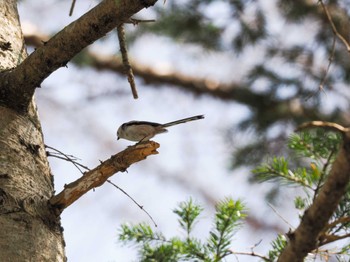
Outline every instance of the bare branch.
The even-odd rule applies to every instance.
[[[325,5],[322,0],[319,0],[319,2],[321,5],[326,15],[330,25],[331,25],[333,33],[335,34],[335,36],[341,40],[345,46],[348,52],[350,52],[350,45],[346,39],[339,33],[337,29],[329,12],[327,7]]]
[[[127,76],[131,89],[134,99],[138,98],[137,88],[135,83],[133,70],[131,65],[130,64],[129,60],[128,55],[125,38],[125,33],[124,24],[121,24],[121,25],[117,27],[117,31],[120,48],[124,68],[124,72]],[[131,18],[126,22],[128,23],[132,23],[133,25],[137,25],[138,23],[147,22],[153,22],[156,20],[142,20]]]
[[[140,23],[145,23],[154,22],[157,20],[151,19],[144,20],[140,19],[131,18],[126,22],[124,23],[130,23],[134,25],[134,26],[139,24]]]
[[[324,76],[321,81],[319,85],[319,90],[321,90],[322,91],[326,82],[330,69],[331,66],[333,62],[335,53],[336,36],[334,35],[332,44],[332,48],[328,59],[328,65],[325,72]]]
[[[158,153],[156,149],[159,148],[159,144],[150,140],[149,142],[134,145],[129,147],[123,151],[114,155],[109,159],[103,162],[95,168],[85,173],[82,177],[71,183],[65,186],[64,190],[50,199],[50,204],[54,206],[59,213],[77,200],[91,189],[101,186],[109,177],[118,172],[124,172],[132,164],[144,160],[147,156]]]
[[[306,101],[313,97],[317,94],[322,91],[325,92],[324,89],[324,87],[326,83],[328,75],[330,71],[331,66],[333,62],[335,53],[336,35],[334,35],[333,39],[332,46],[330,54],[328,58],[328,64],[323,76],[321,80],[318,88],[317,91],[316,91],[308,96],[305,100]]]
[[[327,234],[323,235],[322,236],[320,240],[321,240],[321,244],[324,245],[340,240],[345,239],[350,237],[350,233],[348,233],[344,235],[338,235],[330,234],[332,235]]]
[[[251,248],[251,252],[237,252],[233,250],[230,250],[231,253],[235,255],[243,255],[255,257],[259,257],[260,258],[264,261],[268,262],[272,262],[268,257],[255,253],[254,249],[263,241],[261,239],[258,243],[254,244]]]
[[[346,128],[338,124],[330,122],[318,121],[312,121],[303,124],[297,127],[296,131],[300,131],[304,129],[317,128],[322,128],[327,129],[331,131],[343,133],[349,132],[349,128]]]
[[[84,48],[89,45],[129,19],[134,14],[144,8],[155,4],[157,0],[145,0],[141,1],[137,0],[104,0],[94,8],[58,33],[42,46],[37,49],[17,67],[11,70],[2,73],[0,80],[0,84],[3,92],[0,93],[0,101],[9,107],[21,112],[26,112],[31,101],[35,90],[42,82],[46,78],[53,72],[59,68],[64,66],[78,53]]]
[[[81,164],[74,160],[78,159],[77,158],[71,155],[68,155],[61,151],[57,149],[47,145],[45,145],[46,148],[51,149],[57,152],[59,154],[57,155],[54,153],[48,151],[46,152],[48,157],[50,156],[53,157],[58,158],[64,160],[68,162],[70,162],[78,169],[80,173],[84,174],[84,173],[80,168],[80,167],[85,169],[86,170],[90,170],[89,168]]]
[[[331,223],[327,225],[326,230],[328,230],[334,227],[338,224],[343,224],[350,223],[350,217],[348,216],[344,216],[346,217],[341,217]]]
[[[157,227],[157,225],[154,219],[153,218],[145,208],[141,205],[132,197],[124,190],[118,186],[114,183],[109,180],[106,181],[111,184],[113,186],[119,190],[124,194],[138,206],[142,211],[146,213],[146,214],[151,220],[155,227]]]
[[[136,86],[134,79],[134,76],[133,71],[128,58],[128,54],[126,46],[125,35],[124,25],[122,23],[121,25],[117,27],[118,38],[119,40],[120,50],[122,55],[122,59],[124,68],[124,72],[127,76],[128,77],[128,81],[130,85],[134,99],[137,99],[138,97]]]
[[[269,259],[269,258],[262,255],[258,254],[253,251],[249,252],[240,252],[232,251],[231,250],[232,254],[237,255],[242,255],[254,257],[257,257],[263,260],[264,261],[268,262],[272,262],[273,261]]]
[[[72,2],[71,7],[69,12],[69,16],[72,16],[76,1],[77,0],[72,0]]]

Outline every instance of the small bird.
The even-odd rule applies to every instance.
[[[123,124],[118,128],[117,135],[118,139],[122,139],[121,138],[132,141],[139,141],[137,142],[147,141],[156,135],[167,132],[169,131],[165,128],[172,126],[200,119],[204,119],[204,115],[198,115],[196,116],[190,117],[175,121],[163,124],[151,122],[143,121],[131,121]]]

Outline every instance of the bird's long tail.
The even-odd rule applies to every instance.
[[[186,118],[179,120],[167,123],[162,125],[165,128],[176,125],[192,121],[202,119],[204,119],[204,115],[196,115],[198,116],[194,116],[192,117]]]

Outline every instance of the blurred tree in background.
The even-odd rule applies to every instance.
[[[136,76],[144,80],[145,84],[160,85],[169,85],[199,95],[206,95],[246,106],[251,114],[237,126],[232,127],[231,138],[238,145],[233,153],[232,167],[248,166],[261,161],[268,154],[282,153],[286,148],[282,146],[287,134],[298,125],[308,120],[332,121],[347,125],[349,117],[349,93],[347,85],[350,81],[348,51],[349,47],[340,40],[339,35],[347,41],[349,33],[349,13],[346,8],[348,1],[327,1],[323,7],[318,1],[294,1],[222,0],[167,1],[162,5],[158,5],[154,7],[156,23],[139,23],[135,30],[127,33],[130,42],[142,35],[152,34],[171,39],[186,49],[197,48],[208,54],[229,57],[236,63],[224,80],[185,74],[180,72],[173,72],[168,74],[158,73],[156,69],[140,66],[136,60],[132,64]],[[124,70],[119,62],[109,63],[87,53],[83,53],[74,59],[77,64],[115,71],[120,73]],[[332,29],[331,21],[327,18],[326,10],[328,11],[332,22],[337,30],[338,37]],[[242,144],[242,134],[247,136]]]
[[[204,1],[169,1],[163,6],[156,6],[157,22],[153,24],[141,25],[135,33],[134,37],[144,34],[155,34],[168,37],[182,45],[199,48],[206,52],[229,56],[236,61],[237,68],[232,68],[231,75],[224,82],[220,79],[194,78],[189,79],[180,74],[170,75],[167,79],[154,73],[151,83],[169,83],[193,93],[212,96],[224,100],[242,104],[249,108],[250,115],[231,131],[231,139],[239,145],[233,152],[232,167],[247,166],[254,166],[270,155],[290,155],[291,151],[284,144],[291,131],[304,122],[312,120],[331,121],[346,125],[349,123],[350,95],[348,87],[350,79],[349,69],[350,65],[348,40],[350,31],[349,10],[349,1],[271,1],[226,1],[212,0]],[[305,134],[290,138],[290,146],[294,152],[315,160],[317,164],[308,162],[309,168],[301,167],[301,157],[285,158],[274,158],[273,162],[256,168],[254,172],[254,180],[277,180],[276,188],[280,189],[281,183],[295,183],[306,190],[306,197],[296,197],[295,206],[303,212],[310,207],[324,184],[335,156],[339,141],[336,137],[319,134],[315,137]],[[327,261],[332,254],[340,261],[346,261],[349,247],[347,244],[338,246],[332,251],[322,249],[323,245],[348,237],[348,223],[337,223],[348,220],[348,195],[347,193],[333,215],[327,219],[328,224],[313,248],[320,249],[318,256]],[[175,247],[179,256],[190,254],[201,261],[221,261],[219,254],[215,259],[206,253],[210,244],[200,243],[195,252],[188,250],[192,240],[181,241],[176,238],[151,247],[152,237],[147,240],[140,238],[141,232],[135,233],[136,227],[123,227],[121,235],[122,241],[134,241],[145,246],[139,250],[143,261],[152,261],[163,248],[171,246],[173,241],[177,240]],[[272,244],[273,248],[267,256],[261,258],[265,261],[276,261],[287,244],[285,239],[281,235]],[[278,261],[302,261],[303,258],[293,257],[286,260],[285,256]],[[222,254],[236,253],[231,249],[227,248]],[[242,144],[241,137],[248,134],[248,138]],[[294,166],[296,171],[291,171],[290,166]],[[244,72],[240,69],[240,65],[245,68]],[[305,233],[304,238],[310,238]]]
[[[271,1],[246,0],[222,1],[218,0],[206,1],[188,1],[169,1],[163,6],[157,5],[157,22],[153,24],[143,25],[138,28],[137,34],[153,33],[169,37],[178,42],[197,46],[205,50],[230,56],[235,60],[237,68],[232,69],[230,82],[223,82],[219,79],[214,79],[215,85],[205,84],[205,79],[196,79],[192,86],[182,87],[180,82],[178,86],[192,92],[209,95],[245,105],[250,109],[250,116],[233,129],[231,133],[242,132],[249,132],[252,139],[246,139],[244,144],[234,152],[233,167],[256,164],[269,153],[281,153],[287,133],[303,122],[309,120],[333,121],[342,124],[348,123],[350,93],[348,89],[350,78],[348,48],[337,37],[333,31],[324,9],[318,1],[285,1],[281,0]],[[349,13],[345,8],[349,3],[348,1],[329,1],[325,4],[340,35],[348,39],[350,30]],[[246,68],[243,73],[240,69],[240,64]],[[197,86],[195,82],[203,82],[202,86]]]

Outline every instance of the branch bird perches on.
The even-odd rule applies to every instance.
[[[131,146],[124,150],[110,157],[108,160],[104,161],[99,165],[93,169],[84,173],[84,175],[75,181],[65,186],[62,191],[50,199],[50,203],[56,210],[58,214],[66,208],[79,199],[83,195],[92,189],[101,186],[111,176],[118,172],[125,172],[129,166],[144,159],[148,156],[155,154],[158,154],[157,148],[159,148],[159,144],[153,141],[149,141],[144,143]]]

